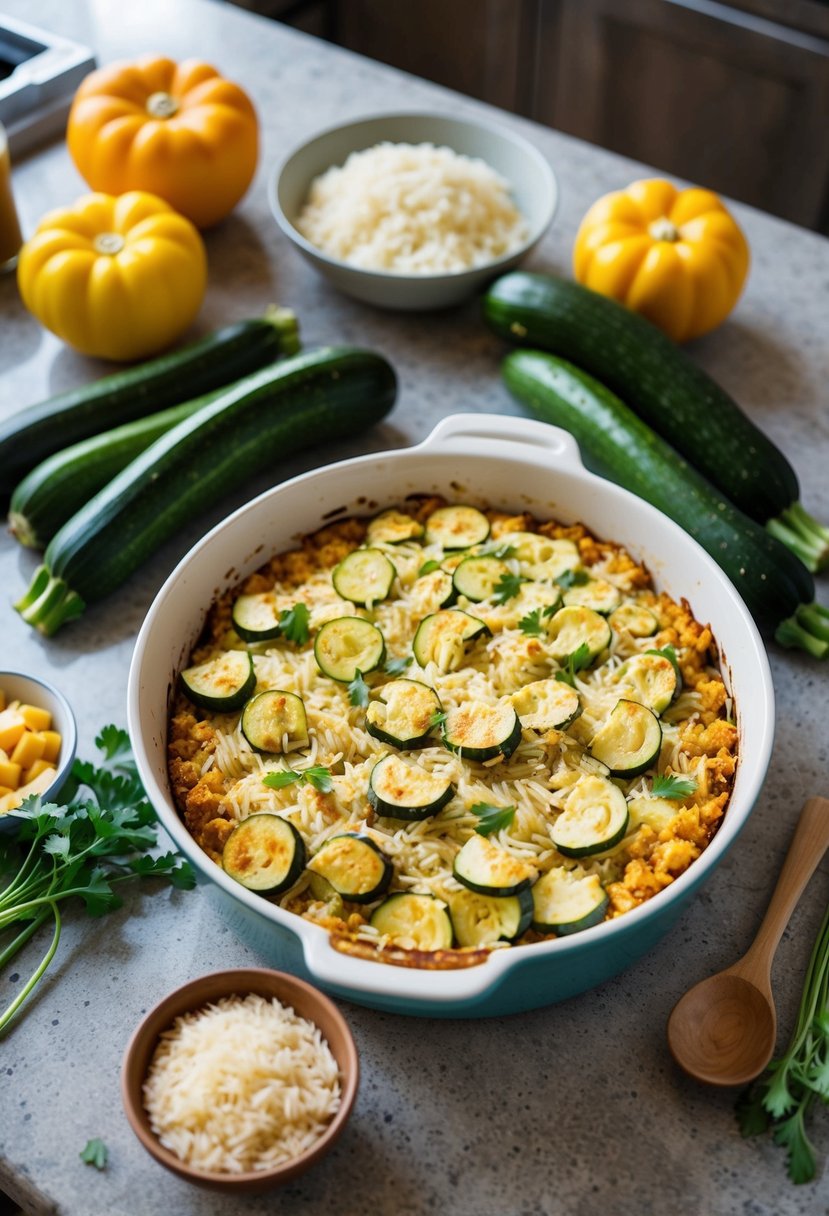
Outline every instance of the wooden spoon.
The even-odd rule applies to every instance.
[[[829,799],[814,796],[805,803],[766,914],[750,949],[735,965],[698,983],[679,1000],[668,1019],[667,1029],[668,1047],[679,1066],[693,1078],[718,1086],[740,1086],[760,1075],[772,1056],[776,1037],[776,1013],[770,983],[771,965],[778,942],[800,896],[829,845]]]

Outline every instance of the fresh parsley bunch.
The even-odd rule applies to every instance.
[[[784,1054],[771,1062],[765,1072],[740,1095],[737,1102],[737,1116],[742,1136],[747,1137],[770,1131],[775,1142],[787,1149],[788,1176],[795,1184],[813,1181],[816,1173],[815,1153],[806,1130],[807,1117],[816,1100],[829,1105],[829,908],[827,908],[809,962],[795,1027]]]
[[[10,962],[46,921],[53,921],[53,937],[46,954],[7,1009],[0,1014],[0,1035],[4,1032],[44,974],[56,953],[61,933],[61,903],[74,897],[83,902],[90,916],[100,916],[122,905],[115,885],[134,877],[161,877],[182,890],[194,887],[195,877],[190,864],[172,852],[156,857],[150,852],[156,844],[156,817],[138,777],[126,732],[107,725],[95,741],[103,757],[98,765],[76,759],[60,804],[29,797],[19,809],[7,813],[6,821],[16,829],[0,839],[0,969]]]

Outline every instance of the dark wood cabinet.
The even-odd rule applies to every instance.
[[[829,26],[829,10],[816,4],[813,32],[785,24],[767,15],[704,0],[566,0],[554,6],[540,5],[539,48],[550,48],[547,72],[540,61],[531,113],[538,119],[570,133],[763,208],[806,226],[826,227],[829,190],[829,36],[822,37],[821,25]],[[801,6],[785,4],[776,8],[794,13]]]
[[[659,171],[700,184],[808,227],[829,231],[829,4],[816,0],[416,0],[238,0],[326,36],[356,51],[547,124],[655,167]]]

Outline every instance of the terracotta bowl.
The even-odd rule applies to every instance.
[[[318,1162],[330,1149],[344,1130],[355,1101],[359,1080],[359,1060],[351,1032],[338,1008],[316,988],[289,974],[267,969],[250,968],[213,972],[186,983],[169,994],[149,1012],[134,1032],[125,1052],[121,1077],[122,1100],[129,1123],[144,1147],[160,1164],[187,1181],[206,1188],[235,1193],[263,1191],[291,1181]],[[215,1173],[190,1166],[161,1144],[151,1127],[149,1117],[143,1105],[143,1084],[161,1033],[170,1027],[177,1017],[232,995],[244,996],[253,993],[278,1000],[319,1027],[339,1067],[342,1092],[340,1105],[333,1119],[321,1137],[301,1155],[274,1168],[235,1174]]]

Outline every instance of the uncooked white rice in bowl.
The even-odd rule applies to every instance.
[[[276,999],[252,993],[225,997],[199,1010],[181,1015],[161,1037],[151,1061],[142,1093],[152,1129],[164,1147],[195,1169],[231,1175],[270,1169],[297,1158],[316,1143],[329,1126],[340,1105],[341,1087],[337,1063],[318,1026]]]
[[[295,224],[301,234],[324,253],[356,267],[402,274],[444,274],[484,266],[518,249],[529,235],[527,222],[512,200],[509,183],[486,162],[430,143],[413,144],[385,142],[350,155],[342,166],[333,166],[312,181],[307,200]]]

